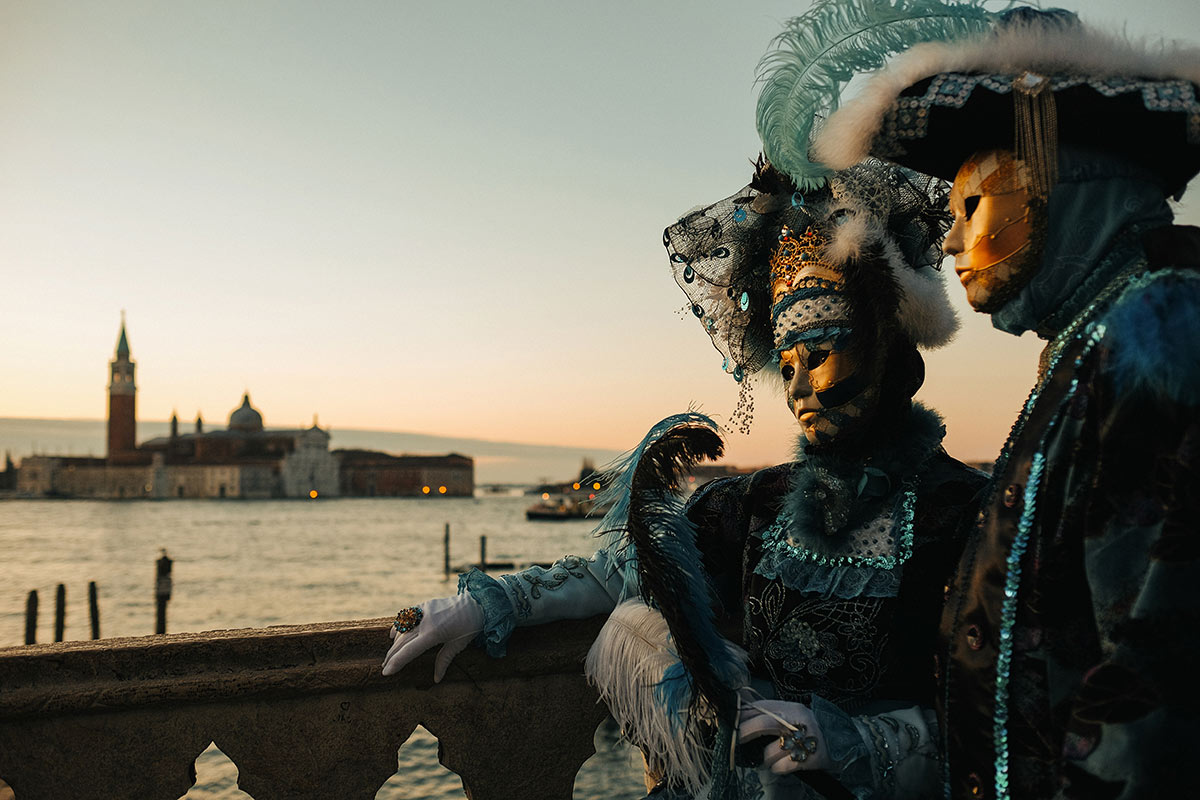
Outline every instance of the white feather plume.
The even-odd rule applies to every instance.
[[[627,736],[643,749],[649,763],[698,797],[708,782],[712,756],[697,726],[687,724],[686,712],[677,720],[670,720],[667,710],[656,700],[655,689],[662,681],[665,670],[680,660],[671,646],[668,624],[659,612],[634,598],[617,606],[595,640],[585,659],[585,673]],[[744,660],[745,653],[730,643],[729,648]]]

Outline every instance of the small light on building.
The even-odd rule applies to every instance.
[[[596,496],[594,493],[590,493],[592,494],[589,494],[589,500],[594,500]]]
[[[447,486],[439,486],[438,490],[439,494],[446,494],[447,490]]]
[[[688,482],[691,483],[695,483],[696,481],[696,477],[694,476],[688,476]]]
[[[318,495],[318,491],[314,489],[309,491],[309,497],[312,499],[317,499]]]
[[[602,485],[598,482],[594,482],[591,487],[595,490],[600,490]]]
[[[542,496],[541,496],[543,500],[549,500],[550,498],[550,494],[548,493],[543,493]]]
[[[423,486],[422,489],[422,493],[427,495],[429,494],[431,490],[429,486]]]
[[[579,485],[581,484],[577,482],[572,485],[573,490],[579,490],[581,485]]]

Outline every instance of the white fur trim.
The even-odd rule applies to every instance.
[[[901,292],[897,316],[901,327],[918,347],[924,349],[936,349],[947,344],[952,340],[960,325],[958,317],[950,303],[942,272],[929,267],[913,269],[905,264],[901,253],[893,241],[887,240],[885,244],[885,254]]]
[[[1200,84],[1200,48],[1176,42],[1139,40],[1084,27],[1066,30],[1030,25],[1015,25],[1004,30],[949,43],[922,43],[893,58],[889,65],[873,74],[859,94],[830,116],[813,140],[814,157],[834,170],[847,168],[866,158],[886,114],[904,89],[922,80],[944,72],[973,72],[1011,74],[1027,70],[1049,75],[1078,74],[1096,77],[1126,76],[1155,79],[1181,79]]]
[[[867,214],[863,213],[851,217],[848,221],[834,229],[833,236],[824,249],[825,256],[832,265],[842,265],[861,256],[864,247],[884,238],[879,226],[873,222]]]

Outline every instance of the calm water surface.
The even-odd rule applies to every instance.
[[[143,635],[153,632],[155,561],[164,547],[174,561],[174,587],[168,614],[168,632],[181,632],[391,616],[401,606],[456,592],[456,577],[443,578],[443,530],[451,524],[451,560],[455,566],[478,560],[480,535],[488,538],[488,559],[523,563],[551,561],[567,553],[590,554],[595,548],[590,521],[531,523],[522,514],[530,499],[519,497],[480,498],[344,499],[325,501],[166,501],[162,502],[0,501],[0,647],[23,644],[25,596],[36,588],[40,598],[38,642],[53,641],[54,589],[59,582],[67,586],[66,639],[88,639],[87,582],[97,581],[103,637]],[[463,797],[459,780],[437,763],[436,741],[420,728],[399,752],[398,773],[377,793],[378,800]],[[640,798],[640,764],[635,752],[602,730],[597,740],[597,753],[579,773],[576,798]],[[209,800],[250,797],[236,788],[236,767],[212,746],[197,762],[198,784],[185,796]]]

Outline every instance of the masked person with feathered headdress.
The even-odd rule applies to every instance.
[[[493,578],[475,570],[461,578],[459,597],[433,600],[401,614],[384,668],[390,674],[430,647],[443,643],[435,676],[473,639],[500,656],[514,626],[611,613],[585,665],[610,708],[661,780],[661,796],[753,797],[762,787],[771,798],[920,797],[939,780],[932,660],[943,589],[963,544],[959,533],[974,516],[985,476],[950,458],[940,446],[945,431],[938,414],[911,401],[925,375],[919,348],[947,344],[957,327],[937,266],[947,219],[944,185],[873,160],[822,178],[802,192],[792,178],[760,161],[751,185],[727,199],[687,214],[663,234],[674,276],[687,294],[691,311],[725,357],[724,367],[744,387],[763,374],[782,383],[784,400],[800,426],[795,461],[745,476],[709,482],[684,505],[678,496],[682,476],[700,459],[718,457],[723,446],[715,422],[696,412],[668,417],[613,470],[612,508],[600,527],[606,544],[590,558],[568,557],[551,566]],[[745,768],[733,770],[734,745]],[[749,417],[748,390],[738,406]]]
[[[1200,50],[1174,45],[1147,46],[1092,30],[1070,12],[1018,9],[992,16],[980,31],[930,27],[926,20],[979,14],[978,3],[820,2],[813,12],[840,21],[836,35],[818,37],[836,54],[862,40],[871,54],[824,72],[842,81],[856,70],[880,68],[851,100],[829,117],[809,152],[792,154],[832,170],[872,155],[954,181],[950,202],[956,219],[944,244],[972,306],[1008,334],[1032,331],[1047,341],[1038,379],[996,464],[991,492],[949,594],[943,624],[941,713],[947,759],[945,797],[1124,798],[1191,795],[1196,779],[1187,766],[1200,754],[1200,718],[1194,698],[1200,654],[1192,633],[1200,619],[1200,549],[1196,549],[1200,482],[1200,230],[1172,225],[1171,197],[1179,198],[1200,167]],[[779,52],[763,88],[772,97],[801,96],[813,88],[805,75],[821,63],[818,47]],[[827,110],[837,105],[837,89],[825,84],[816,94]],[[808,23],[793,39],[810,39],[815,28]]]
[[[941,238],[948,225],[944,184],[873,160],[814,178],[802,190],[797,179],[761,161],[751,184],[731,197],[685,215],[663,234],[676,279],[689,298],[689,307],[724,358],[723,366],[744,389],[738,412],[749,417],[751,379],[781,383],[786,404],[800,426],[795,461],[749,475],[715,480],[694,493],[679,521],[673,508],[653,509],[654,493],[633,491],[650,513],[630,509],[624,541],[631,541],[642,590],[665,618],[683,669],[634,680],[623,628],[637,630],[637,605],[618,607],[589,658],[589,668],[613,710],[664,777],[661,796],[753,796],[760,789],[770,798],[923,797],[940,781],[932,661],[944,587],[962,547],[961,533],[975,514],[984,476],[949,457],[941,446],[945,430],[938,414],[911,400],[925,377],[919,349],[944,346],[958,327],[938,271]],[[693,564],[686,582],[710,584],[716,601],[717,627],[738,639],[744,650],[743,681],[720,671],[720,648],[690,641],[708,626],[691,612],[700,602],[668,578],[680,562]],[[736,719],[738,763],[759,767],[723,774],[735,738],[720,733]],[[692,538],[697,559],[663,557],[660,548]],[[673,696],[672,681],[683,674],[702,698]],[[716,728],[710,764],[699,745],[704,722]],[[636,695],[652,685],[658,710],[645,711]],[[679,729],[693,735],[689,750],[677,746]]]

